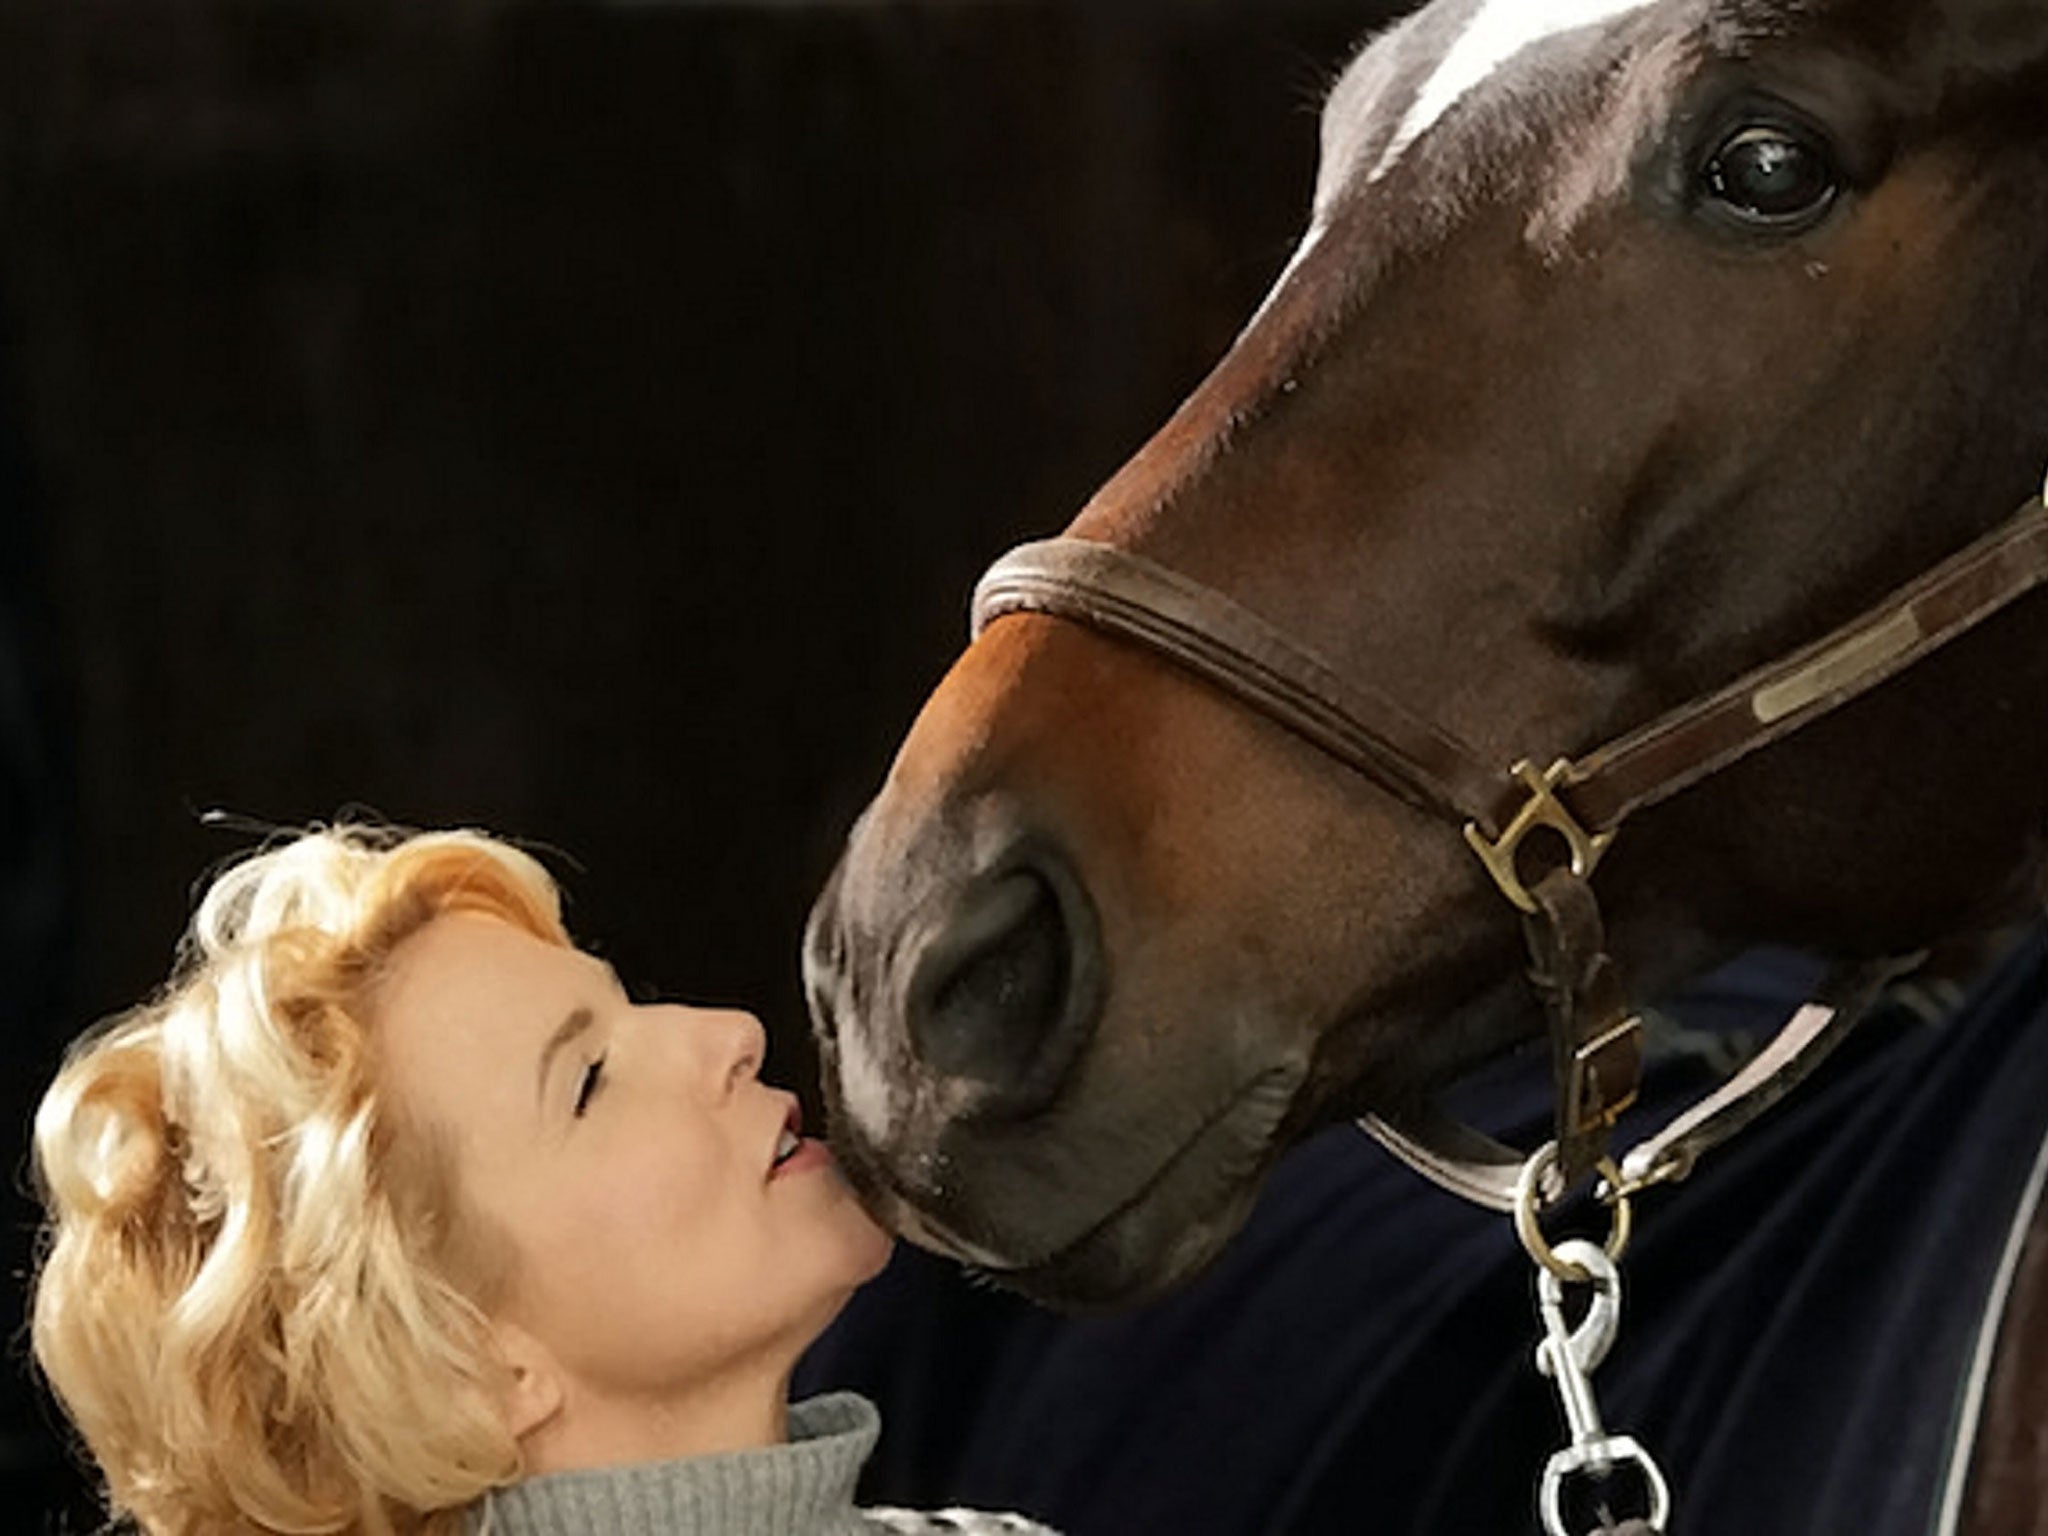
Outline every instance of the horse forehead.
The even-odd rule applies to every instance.
[[[1701,6],[1668,6],[1668,0],[1439,0],[1364,48],[1343,74],[1327,101],[1324,131],[1326,158],[1350,162],[1350,151],[1363,146],[1365,165],[1343,164],[1344,181],[1361,175],[1367,183],[1379,180],[1422,138],[1459,104],[1506,75],[1533,50],[1584,32],[1589,58],[1599,54],[1610,24],[1663,5],[1697,22]]]
[[[1376,177],[1461,100],[1534,45],[1648,8],[1656,0],[1547,0],[1539,5],[1527,0],[1486,0],[1459,31],[1407,110],[1373,173]]]

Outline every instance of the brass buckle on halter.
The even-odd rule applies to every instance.
[[[1538,906],[1516,870],[1516,859],[1521,843],[1539,827],[1555,832],[1565,840],[1573,873],[1582,878],[1589,877],[1613,840],[1614,833],[1595,834],[1587,831],[1558,798],[1557,789],[1570,782],[1575,768],[1568,759],[1559,758],[1548,771],[1540,774],[1528,760],[1517,761],[1511,771],[1530,791],[1530,797],[1497,839],[1489,839],[1476,823],[1467,823],[1463,834],[1505,897],[1523,913],[1535,914]]]
[[[1563,1131],[1576,1139],[1593,1138],[1611,1129],[1637,1099],[1641,1074],[1643,1024],[1640,1015],[1631,1014],[1602,1034],[1576,1047],[1564,1090]]]

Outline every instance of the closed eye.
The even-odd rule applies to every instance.
[[[572,1110],[574,1116],[581,1118],[600,1085],[606,1058],[600,1056],[589,1063],[580,1079]]]

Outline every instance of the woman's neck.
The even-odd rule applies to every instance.
[[[566,1393],[560,1411],[524,1437],[525,1475],[670,1460],[780,1444],[787,1439],[787,1398],[791,1368],[785,1365],[778,1369],[735,1373],[682,1394],[609,1396],[578,1389]]]

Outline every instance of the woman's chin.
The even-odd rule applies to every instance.
[[[894,1248],[895,1237],[870,1214],[835,1168],[822,1171],[822,1177],[831,1182],[830,1209],[821,1216],[821,1223],[829,1225],[837,1262],[832,1266],[837,1275],[844,1278],[849,1290],[875,1277],[887,1264]]]
[[[849,1193],[848,1202],[853,1211],[852,1225],[857,1229],[852,1244],[859,1273],[856,1284],[864,1283],[878,1275],[887,1265],[894,1249],[895,1236],[880,1225]]]

